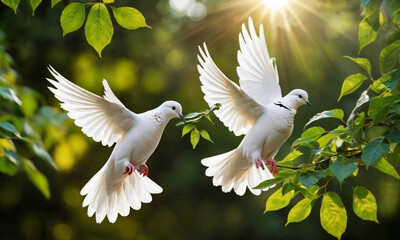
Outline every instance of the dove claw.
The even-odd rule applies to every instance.
[[[148,176],[149,172],[149,170],[146,164],[141,164],[139,169],[139,173],[142,174],[144,175],[142,176]]]
[[[263,171],[264,170],[265,170],[264,162],[259,159],[258,158],[256,162],[256,166],[257,168],[261,167]]]
[[[274,177],[276,177],[277,173],[278,175],[277,162],[275,160],[271,159],[269,160],[267,160],[266,164],[268,165],[270,170]]]
[[[125,167],[125,171],[122,173],[125,174],[131,175],[134,170],[134,166],[130,163]]]

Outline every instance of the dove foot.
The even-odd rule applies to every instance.
[[[256,167],[259,168],[260,166],[262,170],[265,170],[264,162],[262,160],[258,159],[257,159],[256,163]]]
[[[125,167],[125,171],[122,173],[125,174],[131,175],[134,170],[134,166],[130,163]]]
[[[269,161],[268,159],[266,163],[269,167],[270,171],[273,175],[275,178],[278,173],[277,166],[277,162],[274,160],[270,159]]]
[[[149,170],[146,164],[141,164],[139,169],[139,173],[142,174],[144,175],[142,176],[148,176],[149,172]]]

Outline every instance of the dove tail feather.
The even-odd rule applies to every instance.
[[[114,223],[119,215],[124,216],[128,216],[131,207],[135,210],[139,210],[142,203],[148,203],[152,201],[152,197],[151,194],[157,194],[162,192],[162,188],[149,178],[141,175],[136,171],[133,171],[131,175],[128,175],[122,178],[120,182],[111,189],[107,189],[110,176],[108,173],[107,168],[111,166],[110,161],[108,161],[103,168],[98,171],[81,190],[80,194],[86,196],[83,202],[83,207],[88,206],[88,216],[91,217],[95,214],[96,220],[97,223],[101,223],[106,216],[111,223]]]
[[[263,181],[274,178],[273,176],[267,168],[264,170],[257,168],[255,164],[250,164],[246,158],[242,155],[240,150],[236,149],[229,152],[204,159],[200,162],[207,167],[206,176],[213,177],[213,186],[221,186],[223,192],[229,192],[233,189],[236,194],[240,196],[244,195],[247,188],[255,195],[260,195],[262,190],[263,192],[270,188],[260,189],[252,189]]]

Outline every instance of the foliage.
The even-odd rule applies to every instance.
[[[13,63],[12,59],[0,44],[0,150],[0,172],[8,175],[13,176],[20,172],[24,172],[30,180],[48,200],[50,196],[49,182],[46,177],[33,163],[40,159],[45,162],[54,169],[59,169],[47,150],[58,142],[53,137],[51,131],[46,131],[45,127],[56,131],[63,132],[60,128],[67,117],[63,114],[57,113],[54,109],[47,106],[39,106],[38,102],[43,102],[42,96],[31,88],[18,86],[15,82],[17,75],[15,71],[12,67]]]
[[[269,197],[266,204],[266,212],[280,209],[288,205],[291,200],[300,193],[303,197],[289,212],[287,223],[303,221],[310,213],[316,201],[322,197],[320,212],[321,225],[328,233],[339,239],[346,230],[347,220],[347,212],[340,195],[330,189],[336,180],[343,191],[343,185],[349,185],[353,192],[353,211],[361,219],[377,222],[377,204],[373,193],[364,186],[355,186],[359,171],[376,169],[400,180],[400,178],[391,162],[394,156],[400,156],[400,70],[399,66],[400,40],[399,6],[391,1],[372,0],[361,1],[365,15],[359,26],[359,37],[360,51],[365,47],[375,41],[381,27],[391,28],[394,32],[388,38],[388,45],[382,49],[379,58],[381,75],[376,78],[372,78],[370,61],[363,57],[345,57],[360,66],[365,72],[351,75],[344,80],[339,99],[357,91],[369,79],[369,86],[362,93],[347,121],[344,121],[344,112],[340,109],[324,111],[316,115],[308,122],[306,126],[320,119],[329,118],[339,119],[340,123],[336,128],[329,130],[316,126],[309,128],[302,133],[301,137],[292,143],[292,150],[283,161],[278,162],[279,173],[276,178],[261,183],[257,188],[262,188],[276,184],[282,183],[282,187]],[[369,107],[364,110],[360,107],[369,102]],[[388,11],[390,14],[383,14],[382,11]]]
[[[222,105],[217,103],[212,107],[210,109],[197,112],[193,112],[186,115],[185,117],[186,121],[177,123],[176,126],[183,126],[182,133],[182,137],[189,133],[190,133],[190,141],[193,147],[193,149],[195,149],[201,137],[206,140],[212,142],[213,142],[209,134],[206,130],[202,129],[198,129],[197,125],[200,121],[201,119],[206,118],[210,123],[214,124],[209,114],[213,112],[214,111],[218,111],[221,106]]]
[[[100,57],[103,49],[111,42],[114,30],[108,7],[112,10],[114,18],[119,25],[126,29],[133,30],[142,27],[152,28],[147,25],[144,17],[141,12],[134,8],[130,7],[114,7],[109,4],[114,4],[114,0],[103,0],[100,2],[89,2],[85,3],[73,2],[68,4],[61,13],[60,22],[63,32],[63,36],[69,33],[76,31],[82,27],[86,18],[86,7],[90,8],[85,27],[85,36],[87,41],[97,52]],[[17,14],[17,10],[20,2],[20,0],[1,0],[5,5],[9,7]],[[32,11],[32,15],[34,15],[36,8],[41,4],[42,0],[29,0]],[[52,8],[62,0],[51,0],[51,8]]]

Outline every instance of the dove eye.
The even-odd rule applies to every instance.
[[[176,107],[174,106],[173,105],[172,110],[176,110]]]
[[[302,98],[302,95],[299,95],[299,98]]]

